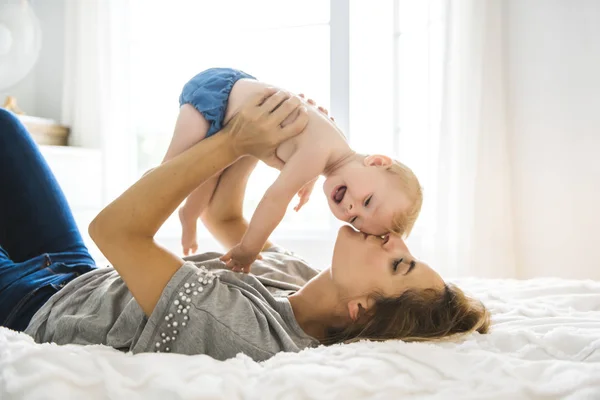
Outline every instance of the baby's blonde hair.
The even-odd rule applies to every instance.
[[[400,179],[401,185],[409,199],[411,204],[406,212],[396,212],[393,218],[390,230],[394,233],[402,236],[405,238],[409,236],[420,213],[423,201],[423,191],[418,179],[411,169],[397,160],[393,160],[392,164],[386,167],[386,170],[397,176]]]

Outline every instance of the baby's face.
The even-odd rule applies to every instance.
[[[394,216],[398,213],[405,213],[410,206],[410,200],[398,182],[399,178],[383,168],[372,166],[357,165],[351,168],[345,169],[343,173],[333,174],[326,179],[323,188],[328,200],[328,204],[335,217],[342,221],[350,223],[357,229],[365,233],[375,235],[382,235],[388,233],[391,229]]]

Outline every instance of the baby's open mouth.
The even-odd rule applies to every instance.
[[[346,186],[342,185],[334,189],[331,196],[332,200],[337,204],[341,203],[345,195],[347,188]]]

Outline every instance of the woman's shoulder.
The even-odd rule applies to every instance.
[[[203,253],[195,254],[194,255],[183,257],[184,261],[189,261],[193,263],[210,263],[214,261],[214,260],[218,260],[223,254],[224,253],[214,252],[207,252]]]
[[[319,271],[311,267],[307,261],[297,254],[278,245],[274,245],[260,253],[263,259],[254,262],[251,269],[251,273],[264,281],[264,278],[269,279],[268,283],[277,282],[299,286],[302,286],[319,273]],[[225,264],[219,259],[224,253],[214,252],[208,252],[200,254],[184,257],[184,260],[193,263],[198,267],[203,267],[209,270],[225,269]]]
[[[297,254],[280,246],[274,245],[261,253],[263,259],[254,263],[252,269],[253,274],[261,276],[269,273],[278,272],[283,274],[281,281],[302,286],[320,272],[311,267],[307,261]]]

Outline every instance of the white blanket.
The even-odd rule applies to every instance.
[[[215,398],[238,399],[372,399],[426,398],[445,399],[600,399],[600,282],[541,279],[527,281],[463,279],[456,282],[469,292],[481,298],[493,312],[493,333],[486,335],[475,334],[458,343],[405,343],[398,341],[379,343],[364,342],[306,350],[298,354],[282,353],[263,363],[256,363],[242,355],[225,362],[218,362],[206,356],[184,356],[172,354],[145,354],[133,356],[102,346],[59,346],[51,344],[37,345],[26,335],[0,328],[0,399],[7,399],[204,399]]]

